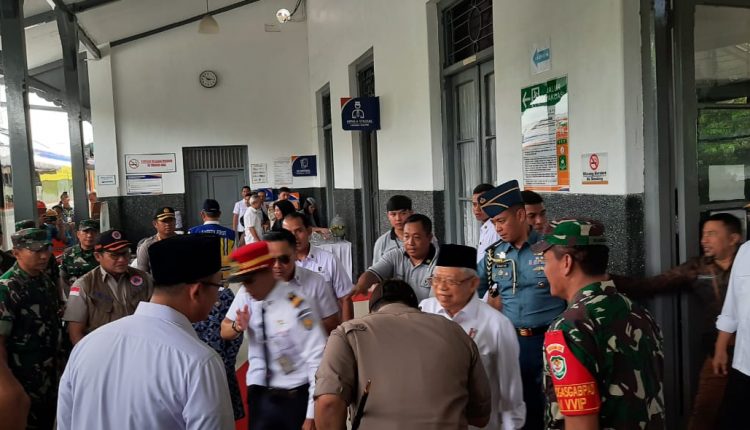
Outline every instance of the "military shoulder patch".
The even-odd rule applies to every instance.
[[[562,330],[552,330],[545,333],[544,352],[545,358],[551,377],[560,411],[563,415],[570,416],[586,415],[598,413],[601,405],[601,400],[596,379],[571,351],[566,342]]]

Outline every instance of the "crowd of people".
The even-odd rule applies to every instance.
[[[500,185],[480,184],[473,189],[473,212],[480,226],[477,246],[439,243],[429,216],[415,212],[407,195],[391,196],[384,209],[391,228],[375,241],[372,264],[354,282],[335,255],[310,243],[313,232],[326,230],[314,198],[301,200],[284,187],[271,205],[264,192],[244,187],[234,208],[232,226],[222,226],[219,202],[206,198],[200,215],[203,223],[179,235],[174,207],[161,207],[153,215],[155,234],[134,245],[119,228],[101,232],[96,218],[72,223],[69,203],[61,197],[59,211],[46,212],[39,220],[17,221],[12,252],[0,253],[0,412],[3,429],[234,429],[236,420],[247,417],[250,430],[319,429],[470,429],[665,429],[663,336],[658,325],[639,299],[681,291],[692,293],[704,303],[700,336],[706,356],[689,424],[690,429],[737,428],[743,396],[749,392],[747,271],[750,248],[742,245],[741,221],[726,212],[710,216],[702,225],[702,255],[655,278],[641,279],[608,273],[609,249],[603,224],[578,218],[549,221],[542,196],[511,181]],[[243,339],[247,343],[248,369],[243,387],[235,372]],[[369,295],[369,314],[354,319],[352,295]],[[55,239],[66,245],[55,259]]]

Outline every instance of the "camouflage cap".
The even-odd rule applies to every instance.
[[[14,248],[25,248],[34,251],[38,251],[51,246],[52,244],[48,238],[46,230],[35,228],[27,228],[19,231],[12,235],[11,239]]]
[[[531,246],[532,251],[536,253],[541,253],[556,245],[563,246],[577,246],[606,245],[606,238],[604,235],[604,227],[602,223],[591,220],[565,219],[551,222],[542,240]]]
[[[83,220],[79,222],[78,229],[80,231],[90,230],[92,229],[98,231],[100,230],[100,225],[99,220],[89,219],[85,220]]]
[[[30,220],[26,219],[28,220],[22,220],[15,222],[15,231],[17,232],[24,229],[36,228],[36,223],[34,220]]]

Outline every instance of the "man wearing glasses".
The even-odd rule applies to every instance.
[[[509,319],[480,299],[476,294],[479,278],[475,269],[475,248],[461,245],[445,244],[441,248],[433,274],[428,280],[431,286],[434,296],[420,302],[420,308],[424,312],[440,315],[459,324],[476,343],[491,387],[492,411],[486,430],[510,430],[522,428],[526,414],[519,363],[519,346],[514,327]]]
[[[78,279],[72,286],[63,319],[68,322],[68,332],[71,342],[75,345],[87,334],[101,326],[134,313],[139,303],[150,299],[153,289],[150,276],[144,272],[129,266],[131,244],[120,230],[110,230],[101,234],[94,248],[94,256],[100,266]]]

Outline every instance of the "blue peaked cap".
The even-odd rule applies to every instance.
[[[519,185],[517,180],[511,180],[496,187],[480,195],[478,201],[479,205],[483,212],[491,218],[493,218],[512,206],[523,204],[523,200]]]

